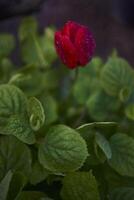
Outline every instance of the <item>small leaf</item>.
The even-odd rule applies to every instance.
[[[43,96],[39,97],[40,100],[43,106],[46,118],[45,124],[46,123],[48,125],[56,121],[58,117],[58,106],[56,100],[51,96],[41,95]]]
[[[109,59],[103,69],[102,68],[101,79],[102,85],[105,91],[110,95],[114,96],[118,96],[121,90],[125,88],[126,90],[130,91],[129,93],[130,95],[134,84],[134,75],[132,70],[129,64],[123,59],[115,57],[116,58],[109,58]]]
[[[0,139],[0,180],[4,177],[9,170],[11,170],[14,172],[21,172],[28,177],[30,173],[31,169],[31,155],[30,151],[28,147],[13,136],[1,136]]]
[[[11,53],[15,46],[15,41],[13,36],[9,34],[2,34],[1,32],[0,37],[0,57],[5,57],[9,56],[10,52]]]
[[[7,199],[5,200],[15,200],[21,192],[24,187],[26,183],[26,179],[24,175],[18,172],[16,173],[14,173],[11,181],[10,184],[8,192]]]
[[[97,128],[100,129],[105,130],[105,129],[109,131],[109,129],[113,129],[112,130],[117,128],[118,124],[115,122],[94,122],[90,123],[84,124],[77,128],[77,130],[88,129],[92,128],[97,129]]]
[[[128,119],[133,120],[134,120],[134,104],[131,104],[127,106],[125,110],[125,113]]]
[[[81,125],[81,126],[76,129],[80,134],[86,141],[88,149],[88,151],[90,155],[87,159],[84,166],[84,170],[86,166],[86,170],[87,169],[93,165],[98,165],[101,161],[101,163],[105,161],[106,159],[106,157],[103,152],[99,147],[99,150],[97,146],[95,139],[96,141],[95,135],[96,137],[96,132],[97,132],[104,135],[103,138],[105,135],[105,140],[109,139],[117,130],[118,124],[115,122],[92,122],[94,123],[89,123]]]
[[[110,166],[120,174],[124,176],[127,176],[134,177],[134,139],[126,135],[126,134],[119,133],[114,135],[113,135],[110,140],[110,143],[112,151],[112,157],[109,161]]]
[[[27,66],[16,71],[16,72],[12,77],[9,82],[10,84],[14,84],[15,85],[24,91],[27,95],[28,96],[35,96],[37,95],[43,90],[44,86],[44,77],[46,73],[37,67],[33,65],[29,65]]]
[[[123,176],[122,176],[113,169],[107,165],[105,165],[105,167],[103,169],[104,173],[103,175],[103,179],[106,180],[107,187],[109,191],[111,191],[116,188],[123,187],[134,187],[134,179],[133,177]]]
[[[93,93],[90,97],[87,102],[87,108],[90,116],[94,119],[98,121],[102,121],[109,120],[109,121],[115,119],[114,114],[114,113],[118,111],[120,107],[120,103],[115,97],[111,97],[106,94],[103,90],[98,90],[97,92]]]
[[[54,37],[55,29],[50,27],[49,27],[44,30],[44,34],[40,37],[40,44],[43,51],[43,53],[45,57],[45,58],[50,65],[56,60],[57,56],[57,54],[55,48],[53,44],[54,44]]]
[[[112,153],[110,145],[107,139],[101,134],[97,132],[95,135],[95,141],[96,143],[104,153],[107,158],[107,159],[111,159],[112,155]]]
[[[7,173],[3,179],[0,183],[0,200],[6,200],[7,199],[7,195],[8,193],[9,187],[12,177],[13,173],[11,171],[7,172]]]
[[[79,71],[77,79],[74,84],[73,89],[73,94],[77,103],[81,104],[85,104],[87,101],[90,95],[97,89],[100,84],[98,76],[98,70],[99,62],[98,65],[95,65],[96,59],[95,60],[91,60],[93,61],[85,68],[79,68]]]
[[[39,130],[44,124],[45,120],[45,116],[43,107],[40,101],[36,98],[35,97],[31,97],[28,101],[28,113],[30,118],[30,122],[31,128],[35,131]]]
[[[46,179],[50,173],[51,172],[47,172],[49,171],[45,169],[39,162],[35,162],[32,168],[30,179],[30,183],[34,185],[35,185]]]
[[[128,187],[121,187],[123,188],[118,188],[112,191],[110,195],[110,200],[134,200],[134,188]]]
[[[39,152],[39,160],[42,165],[47,169],[55,173],[62,173],[67,172],[74,171],[82,166],[84,162],[88,155],[86,144],[82,137],[79,134],[79,133],[72,129],[66,126],[62,125],[58,125],[51,128],[50,129],[47,134],[43,143],[41,145],[40,143]]]
[[[73,172],[75,173],[68,174],[63,180],[63,187],[61,191],[61,195],[63,200],[98,200],[100,199],[99,194],[97,183],[95,178],[92,174],[91,172]]]
[[[8,82],[11,76],[12,72],[14,66],[10,59],[6,58],[2,58],[4,59],[0,60],[0,82],[1,84],[6,83]]]
[[[19,31],[19,37],[20,41],[23,41],[28,38],[32,36],[30,35],[37,32],[37,22],[35,18],[31,17],[26,17],[26,19],[25,17],[21,23]]]
[[[1,134],[12,135],[16,136],[19,139],[26,143],[31,144],[35,143],[35,136],[29,124],[27,110],[27,99],[23,92],[18,88],[12,85],[5,84],[0,86],[0,124]]]
[[[46,200],[48,200],[44,198],[46,198],[44,193],[40,192],[32,191],[25,191],[23,192],[22,192],[16,200],[43,200],[41,199]]]
[[[100,162],[101,161],[97,158],[95,150],[95,135],[96,131],[93,128],[91,124],[86,124],[84,125],[83,125],[76,129],[80,134],[82,138],[86,141],[88,149],[89,155],[91,156],[88,156],[85,163],[84,164],[84,170],[85,168],[89,170],[89,168],[93,165],[98,165]]]
[[[129,88],[125,87],[127,88],[123,88],[120,90],[119,97],[122,102],[126,102],[130,96],[131,92]]]

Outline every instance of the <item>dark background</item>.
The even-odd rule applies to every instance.
[[[113,48],[116,48],[121,56],[128,59],[130,63],[134,66],[134,0],[44,0],[43,4],[40,7],[40,11],[35,11],[34,14],[38,19],[40,24],[40,28],[42,28],[50,25],[54,25],[58,27],[62,26],[67,20],[74,20],[78,22],[89,26],[94,34],[95,36],[97,45],[96,54],[105,58],[111,53]],[[0,24],[0,32],[8,32],[12,33],[16,35],[17,30],[22,16],[18,16],[18,14],[22,14],[26,15],[28,10],[26,8],[19,13],[20,10],[15,11],[11,12],[11,15],[8,19],[5,20],[1,19]],[[11,2],[13,0],[8,0],[10,3],[10,9],[13,9]],[[12,15],[17,15],[12,18]],[[33,7],[30,9],[33,10]],[[6,13],[6,11],[3,12]]]

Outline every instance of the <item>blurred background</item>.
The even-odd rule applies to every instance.
[[[116,48],[120,56],[126,58],[134,67],[134,0],[0,0],[0,32],[6,32],[13,33],[17,38],[17,30],[20,22],[23,16],[32,15],[36,16],[38,20],[40,25],[40,30],[47,26],[53,25],[57,27],[61,26],[68,20],[75,20],[75,21],[86,25],[90,27],[96,39],[97,47],[96,51],[96,55],[102,56],[105,59],[112,52],[113,48]]]

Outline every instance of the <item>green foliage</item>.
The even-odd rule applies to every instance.
[[[15,136],[24,142],[31,144],[35,142],[35,136],[29,124],[29,121],[27,115],[27,99],[23,92],[18,88],[12,85],[5,84],[0,86],[0,124],[1,134],[8,135],[13,135]]]
[[[130,104],[126,107],[125,112],[125,113],[128,119],[133,120],[134,120],[134,104]]]
[[[34,185],[37,185],[35,184],[39,183],[47,178],[50,173],[50,172],[43,167],[37,160],[33,165],[32,168],[30,178],[30,183]]]
[[[43,125],[45,121],[45,116],[43,107],[41,103],[37,98],[33,97],[31,97],[28,101],[28,112],[30,120],[30,124],[33,130],[36,131],[40,129]]]
[[[74,130],[66,126],[62,125],[58,125],[51,128],[50,129],[47,134],[43,143],[40,145],[39,150],[39,160],[42,165],[47,169],[55,173],[61,173],[73,171],[81,167],[88,155],[86,144],[85,142],[79,134]]]
[[[47,199],[43,193],[39,192],[30,191],[28,192],[22,192],[16,200],[47,200]]]
[[[16,46],[14,36],[7,34],[0,34],[0,200],[107,200],[134,200],[134,91],[134,70],[127,61],[119,57],[116,50],[109,56],[106,62],[99,57],[94,57],[86,67],[79,67],[77,73],[73,70],[69,70],[58,61],[54,45],[54,35],[55,29],[53,26],[45,28],[45,30],[39,32],[37,20],[32,17],[28,17],[23,20],[18,31],[19,47],[19,53],[18,60],[21,66],[15,66],[10,56]]]
[[[91,172],[75,172],[71,174],[68,174],[63,180],[63,187],[61,191],[61,195],[63,199],[64,200],[75,200],[73,199],[80,200],[98,200],[100,199],[99,194],[97,183],[95,178],[92,174]]]
[[[99,133],[96,133],[95,138],[96,146],[101,147],[100,148],[106,156],[109,160],[112,156],[112,153],[111,148],[109,143],[105,137]],[[96,148],[97,151],[97,147]]]
[[[15,40],[13,36],[9,34],[3,34],[5,33],[1,34],[0,35],[0,58],[4,58],[10,55],[10,54],[14,48],[15,46]]]
[[[30,150],[25,144],[21,142],[13,136],[1,136],[0,139],[0,180],[7,174],[9,170],[12,170],[12,172],[20,172],[26,176],[27,177],[30,175],[32,158],[31,159],[31,154]]]
[[[112,149],[112,157],[109,161],[110,166],[118,172],[119,174],[128,176],[133,177],[134,177],[134,143],[134,139],[126,135],[126,134],[119,133],[114,135],[113,135],[110,140],[110,144]]]
[[[104,67],[101,73],[101,79],[102,85],[106,92],[110,95],[114,96],[118,96],[123,88],[124,91],[124,89],[129,91],[128,94],[130,94],[134,85],[134,73],[133,73],[131,68],[128,63],[123,59],[119,58],[115,57],[117,58],[110,58]]]
[[[125,188],[120,188],[116,189],[111,193],[110,200],[133,200],[134,198],[134,188],[124,187]]]
[[[12,173],[10,170],[3,179],[0,184],[0,199],[2,200],[6,200],[8,192],[10,182],[11,182],[12,177]]]

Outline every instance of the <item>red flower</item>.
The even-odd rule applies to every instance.
[[[73,69],[80,66],[85,66],[91,59],[93,55],[96,45],[93,36],[88,27],[87,27],[71,21],[68,21],[63,28],[55,33],[55,44],[57,52],[59,56],[65,65],[67,65],[68,68]]]

